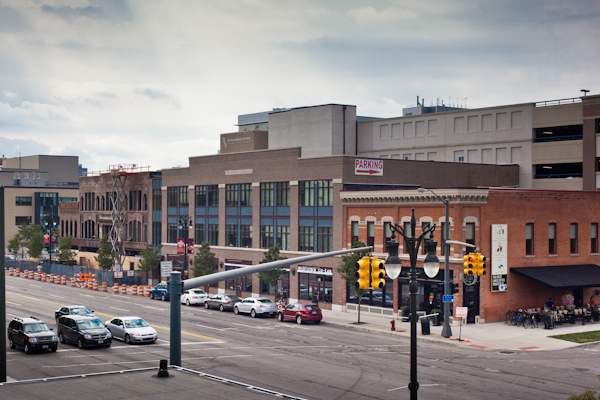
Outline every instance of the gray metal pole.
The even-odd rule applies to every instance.
[[[444,242],[445,258],[444,281],[444,295],[451,295],[450,290],[450,271],[449,260],[450,246],[447,242],[450,238],[449,208],[449,199],[444,199],[445,209],[445,233]],[[451,303],[444,302],[444,323],[442,331],[442,337],[448,338],[452,336],[452,332],[450,324],[450,307]]]
[[[180,300],[182,292],[181,277],[181,272],[173,271],[170,276],[170,285],[169,289],[170,295],[170,364],[173,365],[181,366],[181,307]]]
[[[7,378],[6,347],[7,338],[5,333],[6,331],[6,299],[5,282],[6,278],[5,273],[6,268],[5,263],[5,228],[4,187],[0,187],[0,257],[1,255],[0,264],[1,271],[0,276],[0,382],[6,382]]]

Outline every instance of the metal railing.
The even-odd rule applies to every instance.
[[[574,98],[560,99],[556,100],[552,100],[536,102],[534,104],[535,107],[554,106],[554,105],[569,104],[578,103],[582,102],[582,100],[579,96]]]

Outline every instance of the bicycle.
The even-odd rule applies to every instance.
[[[517,326],[521,326],[523,324],[525,317],[523,313],[524,312],[515,312],[511,321],[511,325]]]
[[[532,328],[537,328],[538,326],[538,322],[536,316],[533,314],[528,314],[525,317],[524,321],[523,319],[523,326],[525,329]]]

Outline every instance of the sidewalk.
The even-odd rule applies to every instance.
[[[452,336],[458,338],[460,333],[462,339],[468,339],[468,341],[452,340],[441,336],[442,326],[436,326],[430,325],[430,335],[423,335],[421,324],[419,321],[417,327],[418,341],[424,340],[449,343],[462,347],[469,347],[495,351],[502,350],[506,351],[525,350],[559,350],[579,346],[579,344],[549,337],[556,335],[592,331],[600,331],[600,323],[573,324],[563,324],[551,330],[543,329],[543,323],[537,328],[526,329],[522,327],[511,326],[501,322],[463,325],[462,329],[458,326],[452,326]],[[358,329],[395,335],[410,338],[410,323],[396,320],[396,331],[391,331],[391,317],[381,317],[360,313],[361,324],[357,325],[357,314],[327,310],[323,310],[323,323],[339,325],[351,329]]]

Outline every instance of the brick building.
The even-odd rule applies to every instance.
[[[472,285],[463,284],[463,257],[467,249],[460,246],[450,246],[450,267],[453,282],[461,283],[453,305],[469,307],[469,322],[491,322],[503,320],[508,310],[542,307],[549,297],[558,305],[563,293],[572,293],[578,306],[588,303],[594,289],[600,287],[598,232],[600,220],[600,193],[579,191],[553,191],[491,188],[487,189],[433,189],[442,199],[449,199],[450,239],[473,244],[487,257],[487,273]],[[344,209],[344,247],[350,247],[352,241],[357,239],[375,245],[375,254],[385,259],[386,253],[385,243],[391,236],[390,224],[399,224],[405,228],[411,217],[411,209],[414,208],[417,225],[415,234],[419,235],[425,224],[437,224],[433,237],[438,243],[437,254],[443,261],[443,235],[445,220],[444,204],[431,193],[420,193],[415,190],[380,190],[366,191],[348,190],[340,193]],[[404,272],[397,281],[389,281],[379,295],[365,301],[371,304],[366,310],[381,313],[381,308],[397,310],[408,303],[408,279]],[[443,264],[436,279],[429,279],[423,274],[419,274],[419,310],[442,309],[440,289],[443,277]],[[397,239],[400,244],[399,253],[404,265],[409,266],[408,255],[404,254],[403,241]],[[504,242],[493,236],[500,228],[504,234]],[[345,302],[351,297],[347,292]]]

